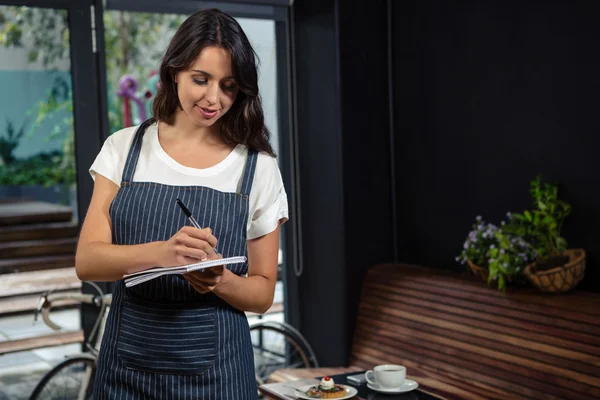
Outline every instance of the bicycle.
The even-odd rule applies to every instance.
[[[92,398],[93,387],[97,363],[97,359],[113,295],[103,293],[99,287],[92,282],[84,282],[93,286],[99,294],[82,294],[44,293],[40,298],[34,319],[41,313],[44,323],[54,330],[61,330],[60,326],[51,321],[49,315],[51,311],[53,302],[65,300],[72,300],[85,304],[92,304],[98,306],[100,310],[92,330],[85,344],[88,351],[67,357],[44,375],[33,391],[30,400],[59,399],[69,400],[73,399],[82,400],[87,400]],[[290,325],[285,323],[272,321],[259,321],[250,325],[250,329],[255,361],[255,372],[257,387],[268,381],[268,377],[275,371],[281,368],[312,367],[318,367],[318,362],[313,350],[302,334]]]
[[[257,386],[267,382],[272,373],[279,369],[288,368],[318,368],[319,366],[316,355],[308,342],[300,332],[287,323],[271,321],[259,321],[250,325],[250,331],[254,354],[255,372],[256,376]]]
[[[51,320],[49,316],[52,307],[52,303],[65,300],[71,300],[83,304],[95,305],[100,309],[97,318],[90,334],[85,343],[88,352],[84,352],[68,357],[54,367],[44,375],[31,394],[30,400],[57,399],[72,400],[70,399],[85,400],[92,399],[94,381],[98,355],[109,309],[112,302],[112,294],[104,294],[100,288],[92,282],[85,282],[95,288],[98,294],[70,293],[47,293],[42,294],[34,315],[34,321],[36,321],[40,313],[45,324],[55,330],[63,329]]]

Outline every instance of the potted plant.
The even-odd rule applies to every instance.
[[[537,255],[535,261],[528,265],[524,271],[525,276],[540,290],[550,292],[562,292],[572,289],[584,278],[586,255],[584,249],[568,249],[567,241],[561,236],[561,232],[564,220],[571,212],[571,206],[558,198],[558,185],[554,183],[543,183],[539,176],[531,182],[529,191],[533,201],[533,206],[531,210],[526,210],[522,213],[513,213],[505,229],[512,234],[521,236],[533,246]]]
[[[499,290],[505,290],[507,282],[519,280],[527,263],[535,258],[535,253],[532,247],[520,236],[504,231],[504,221],[500,227],[483,221],[482,217],[478,216],[463,245],[463,249],[456,260],[462,263],[466,263],[474,274],[484,279],[490,284],[496,285]]]

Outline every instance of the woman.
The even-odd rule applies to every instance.
[[[136,127],[122,129],[108,138],[90,170],[95,181],[94,192],[79,240],[76,258],[77,275],[83,280],[106,281],[118,280],[100,352],[94,395],[94,399],[184,399],[245,399],[257,397],[252,348],[245,311],[263,313],[271,306],[276,282],[279,226],[288,218],[287,200],[280,173],[269,142],[258,92],[256,63],[253,49],[238,23],[231,17],[217,10],[204,10],[191,15],[176,32],[161,63],[160,72],[161,87],[153,103],[153,118]],[[214,268],[181,276],[167,275],[127,289],[123,282],[122,275],[158,266],[186,265],[203,259],[247,255],[249,263]],[[176,201],[177,197],[185,204],[203,229],[191,227]]]

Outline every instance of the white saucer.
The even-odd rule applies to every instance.
[[[409,379],[405,379],[403,385],[397,388],[381,388],[377,385],[372,384],[367,382],[367,387],[377,392],[388,394],[396,394],[405,393],[413,390],[418,388],[418,383],[415,381]]]
[[[306,393],[311,387],[316,385],[312,384],[314,385],[309,385],[297,388],[295,388],[295,396],[300,399],[313,400],[316,398],[314,397],[308,396]],[[346,393],[343,397],[337,398],[339,400],[350,399],[356,396],[358,392],[356,388],[348,385],[340,385],[346,389]]]

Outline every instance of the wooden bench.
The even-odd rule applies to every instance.
[[[368,369],[378,364],[393,363],[406,365],[409,377],[418,381],[422,390],[450,399],[600,399],[600,294],[573,291],[562,295],[548,295],[530,288],[501,293],[477,279],[440,271],[404,265],[381,265],[370,268],[365,279],[358,312],[349,366],[343,369],[281,370],[274,373],[272,381],[284,381]]]

